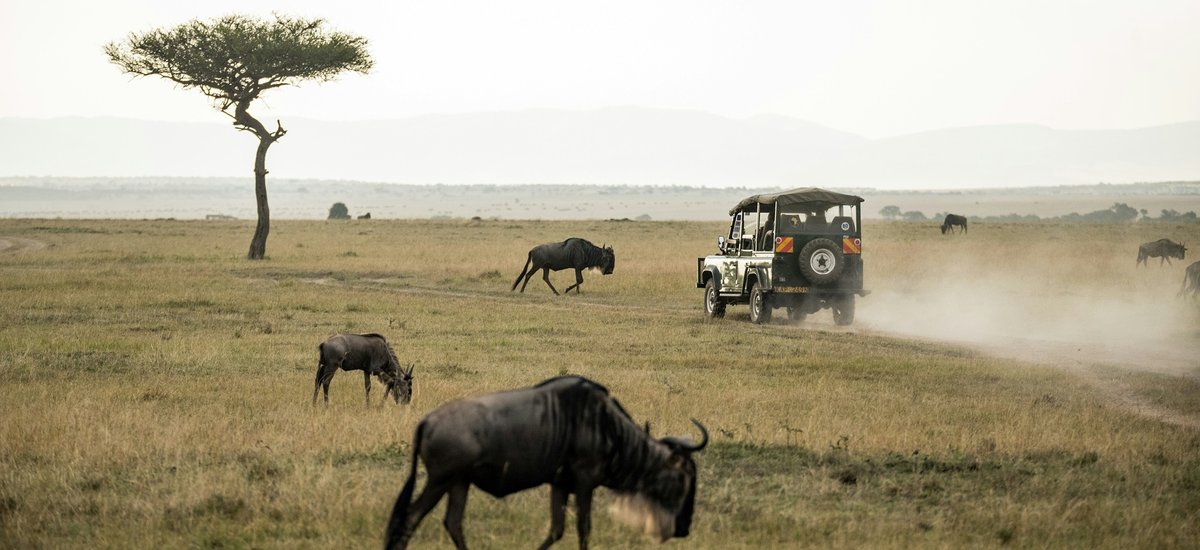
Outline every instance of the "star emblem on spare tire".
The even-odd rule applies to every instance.
[[[817,262],[819,267],[823,269],[827,267],[827,263],[828,259],[824,256],[822,255],[817,258]]]

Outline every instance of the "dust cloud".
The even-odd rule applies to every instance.
[[[871,332],[959,344],[993,355],[1042,364],[1069,367],[1103,364],[1200,378],[1200,308],[1190,300],[1177,298],[1178,284],[1168,286],[1169,275],[1165,272],[1146,274],[1133,272],[1131,276],[1151,277],[1150,283],[1122,286],[1071,284],[1040,278],[1035,274],[996,273],[992,276],[954,280],[943,277],[929,277],[880,288],[859,301],[857,327]]]

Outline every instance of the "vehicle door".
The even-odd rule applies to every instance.
[[[719,290],[723,293],[741,293],[744,274],[742,257],[743,249],[744,213],[740,211],[733,216],[729,232],[724,243],[723,257],[718,261],[718,267],[720,274]]]

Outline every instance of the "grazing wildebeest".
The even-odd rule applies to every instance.
[[[1171,265],[1170,258],[1173,257],[1183,260],[1185,256],[1186,248],[1183,244],[1177,243],[1165,238],[1159,240],[1142,244],[1139,248],[1136,265],[1142,265],[1144,262],[1148,267],[1148,259],[1152,257],[1160,257],[1160,266],[1165,262]]]
[[[371,219],[371,215],[368,211],[368,213],[358,216],[357,219]]]
[[[576,289],[577,295],[583,281],[582,270],[592,268],[598,268],[606,275],[612,274],[615,264],[615,256],[612,247],[597,247],[585,239],[571,237],[560,243],[549,243],[540,245],[530,250],[527,257],[527,262],[510,290],[515,290],[524,277],[524,284],[520,285],[523,293],[529,280],[539,269],[543,270],[543,279],[555,294],[559,294],[549,279],[549,272],[570,268],[575,269],[576,283],[566,288],[565,293],[569,293],[571,289]]]
[[[1181,288],[1177,296],[1181,297],[1189,293],[1193,299],[1197,298],[1200,294],[1200,260],[1193,263],[1186,268],[1185,274]]]
[[[948,231],[953,233],[953,226],[959,226],[963,233],[967,232],[967,218],[964,216],[953,214],[947,214],[940,229],[942,234],[946,234]]]
[[[389,393],[393,395],[396,402],[406,404],[411,401],[413,364],[406,370],[402,369],[391,346],[383,336],[378,334],[339,334],[329,338],[319,345],[319,361],[316,373],[313,400],[315,406],[318,390],[323,387],[325,404],[329,401],[328,392],[331,379],[339,368],[346,371],[359,370],[363,371],[367,404],[371,388],[371,376],[375,374],[385,385],[385,401]]]
[[[700,443],[670,437],[655,439],[635,423],[615,398],[602,385],[576,375],[551,378],[531,388],[490,394],[448,403],[429,413],[415,428],[410,474],[397,499],[388,524],[385,549],[403,549],[419,523],[448,491],[449,497],[444,525],[457,548],[466,548],[461,524],[469,489],[472,484],[497,498],[544,484],[551,484],[551,524],[549,534],[539,547],[544,550],[563,536],[568,495],[575,493],[579,547],[587,549],[593,491],[600,485],[617,492],[617,501],[627,513],[625,519],[661,541],[688,535],[693,513],[696,485],[696,466],[692,455],[705,447],[709,436],[703,425],[692,419],[703,435]],[[424,461],[428,477],[421,495],[413,502],[418,460]]]

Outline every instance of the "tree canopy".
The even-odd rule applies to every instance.
[[[141,76],[160,76],[176,82],[185,88],[195,88],[216,101],[219,109],[226,112],[230,106],[251,101],[267,90],[295,84],[302,80],[330,81],[345,70],[367,74],[374,64],[366,49],[367,39],[338,32],[325,32],[323,19],[305,19],[276,15],[273,21],[258,20],[239,15],[230,15],[210,21],[195,20],[167,30],[158,29],[143,33],[131,33],[126,42],[112,42],[104,48],[110,60],[129,73]]]

